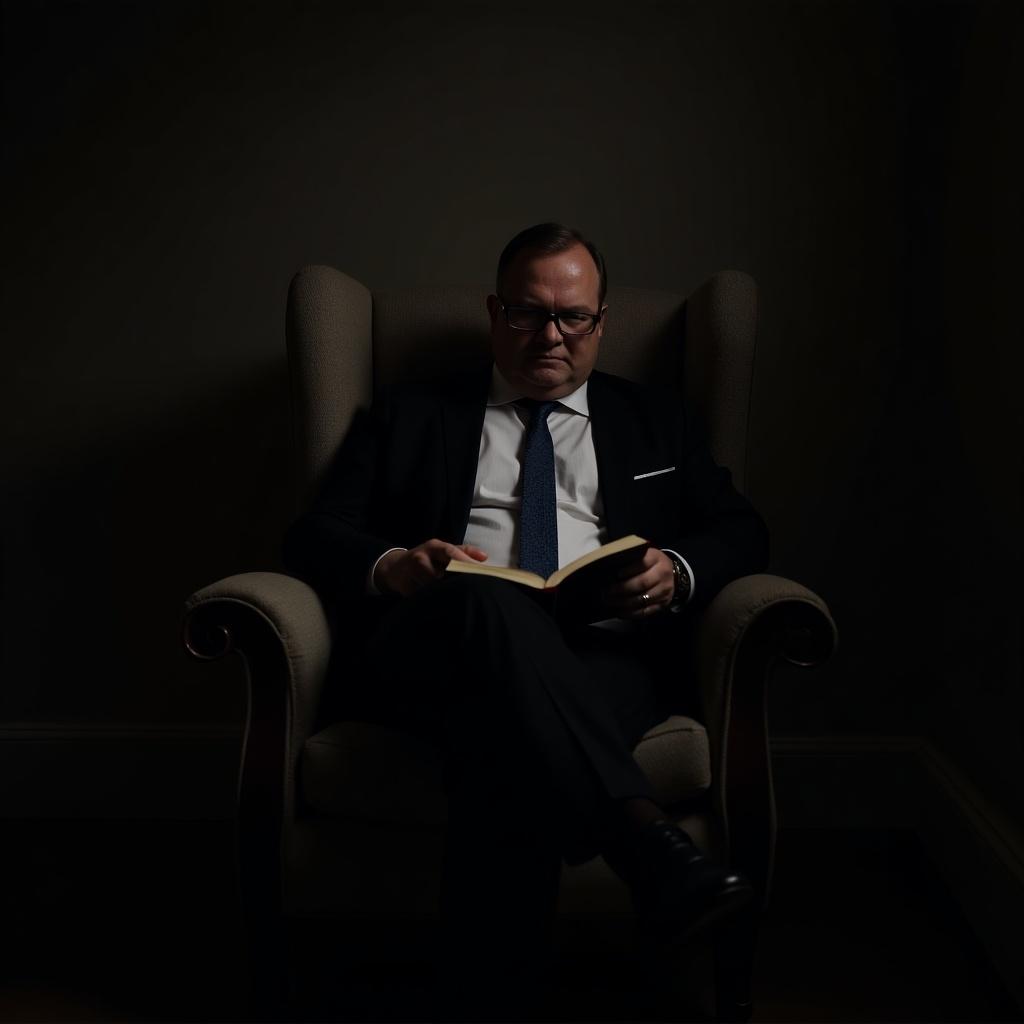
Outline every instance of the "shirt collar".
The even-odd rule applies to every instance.
[[[512,386],[502,375],[495,364],[492,368],[491,383],[487,403],[489,407],[512,403],[524,397],[523,393]],[[578,413],[589,418],[589,405],[587,395],[588,381],[584,381],[575,391],[557,400],[559,404],[570,411]]]

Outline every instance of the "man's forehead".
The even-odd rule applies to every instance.
[[[522,300],[546,301],[554,294],[578,301],[595,300],[599,286],[599,274],[588,251],[582,247],[574,248],[558,254],[523,254],[522,258],[514,262],[505,275],[507,296],[514,294]]]
[[[597,275],[598,271],[593,259],[584,246],[575,245],[554,254],[527,249],[520,252],[507,269],[512,273],[528,276],[547,274],[554,272],[562,276],[584,279]]]

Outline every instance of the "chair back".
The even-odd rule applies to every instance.
[[[303,509],[318,488],[358,407],[368,407],[376,387],[397,388],[443,377],[454,369],[489,362],[487,287],[407,288],[374,292],[333,268],[312,265],[296,274],[289,292],[287,330],[298,507]],[[705,428],[715,461],[729,468],[738,489],[744,487],[756,330],[756,284],[743,272],[725,271],[714,275],[689,297],[650,289],[620,287],[608,291],[609,312],[596,367],[640,382],[674,383]]]

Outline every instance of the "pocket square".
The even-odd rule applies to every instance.
[[[674,465],[663,469],[656,470],[638,474],[633,477],[634,481],[661,475],[675,471],[676,467]]]

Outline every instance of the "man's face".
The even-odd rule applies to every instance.
[[[493,355],[498,368],[507,381],[523,391],[526,397],[538,399],[556,399],[572,393],[588,378],[596,362],[604,318],[590,335],[562,335],[553,320],[534,332],[509,327],[502,305],[539,308],[545,311],[599,313],[599,273],[592,257],[581,244],[554,255],[542,255],[526,250],[520,252],[506,270],[501,286],[503,293],[499,299],[495,294],[488,297]]]

